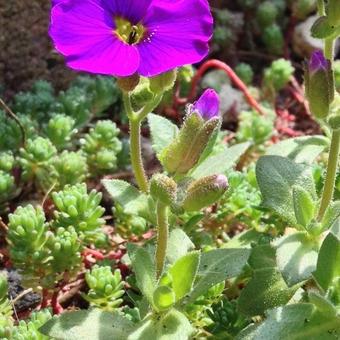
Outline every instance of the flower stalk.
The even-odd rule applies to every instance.
[[[169,231],[168,220],[168,206],[158,201],[157,206],[157,219],[158,231],[155,257],[157,278],[159,278],[162,274],[165,262],[167,248]]]
[[[141,128],[141,121],[138,119],[130,119],[130,152],[131,162],[136,181],[138,186],[140,190],[144,192],[148,192],[148,182],[143,163],[141,151],[141,138],[140,134]]]
[[[325,212],[331,201],[333,196],[336,177],[338,162],[340,146],[340,130],[334,130],[332,134],[331,143],[327,168],[327,173],[323,192],[318,216],[318,220],[321,221],[324,216]]]
[[[160,102],[162,98],[162,94],[155,95],[154,99],[138,112],[134,112],[131,102],[130,94],[125,92],[123,94],[123,100],[126,113],[129,119],[130,125],[130,151],[131,163],[132,167],[138,187],[143,192],[147,193],[149,189],[148,183],[148,179],[145,171],[142,158],[141,143],[141,123],[150,112],[157,107]]]
[[[326,177],[321,200],[318,216],[318,220],[321,221],[333,197],[336,177],[337,170],[339,158],[340,144],[340,130],[333,130],[331,139],[331,143],[328,160],[327,167]],[[325,42],[324,53],[326,58],[332,62],[333,62],[334,40],[332,39],[326,39]]]

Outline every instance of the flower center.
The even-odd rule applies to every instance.
[[[120,40],[130,45],[138,44],[143,38],[145,34],[146,30],[144,26],[142,24],[138,23],[137,25],[133,25],[131,22],[125,19],[120,17],[116,17],[115,20],[116,28],[115,32]]]

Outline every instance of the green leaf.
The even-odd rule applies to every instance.
[[[149,123],[152,142],[152,147],[158,156],[163,150],[165,148],[175,139],[179,131],[178,127],[169,120],[161,116],[154,114],[150,113],[148,116],[148,123]]]
[[[268,317],[264,322],[259,325],[252,325],[248,327],[238,335],[237,340],[256,340],[260,339],[273,340],[302,340],[306,339],[317,340],[335,340],[339,338],[340,334],[340,318],[332,314],[320,312],[312,303],[300,303],[277,308],[268,312]]]
[[[331,316],[336,316],[337,312],[337,310],[335,306],[328,300],[324,297],[312,291],[308,293],[309,301],[310,302],[312,303],[316,306],[319,311],[325,314],[327,314]]]
[[[172,287],[175,292],[176,296],[176,301],[179,301],[181,299],[192,290],[193,283],[195,279],[197,272],[200,260],[200,252],[192,252],[178,259],[169,270],[169,272],[172,277]]]
[[[326,211],[321,223],[322,223],[322,230],[327,230],[331,229],[335,222],[339,219],[340,215],[340,201],[334,201],[336,202],[331,202]]]
[[[281,273],[275,268],[265,268],[261,269],[258,269],[254,271],[253,277],[242,291],[238,301],[238,307],[239,311],[248,316],[263,315],[267,309],[271,309],[271,308],[286,304],[293,296],[295,291],[300,287],[296,286],[289,288],[283,279]]]
[[[201,163],[191,172],[190,176],[194,178],[194,179],[198,179],[207,176],[218,174],[224,174],[234,166],[239,159],[246,151],[250,147],[250,143],[246,142],[248,143],[243,143],[235,145],[231,147],[224,151],[207,158]]]
[[[313,38],[322,39],[331,38],[329,37],[334,37],[336,38],[338,34],[339,28],[329,23],[328,18],[327,16],[320,16],[314,23],[311,28],[311,34]]]
[[[252,250],[250,257],[248,261],[249,265],[254,269],[273,268],[277,267],[276,266],[276,253],[275,249],[268,244],[254,247]]]
[[[136,188],[127,182],[120,180],[102,180],[102,183],[112,198],[117,202],[123,207],[125,213],[133,215],[137,215],[146,219],[150,221],[150,222],[154,222],[155,220],[154,214],[150,213],[155,210],[150,207],[150,201],[147,196],[148,195],[143,194]]]
[[[310,239],[306,233],[302,232],[295,232],[297,233],[282,237],[274,241],[273,245],[276,249],[277,265],[289,287],[302,281],[309,279],[316,268],[319,246],[316,242]]]
[[[168,244],[167,253],[167,257],[168,261],[172,264],[173,263],[180,258],[188,253],[188,251],[192,250],[196,247],[195,246],[190,239],[183,230],[182,230],[178,228],[177,229],[173,229],[170,233]]]
[[[146,319],[139,324],[134,332],[130,334],[127,340],[188,340],[193,332],[193,329],[185,315],[174,309],[172,309],[169,313],[161,315],[157,318],[151,316]]]
[[[40,328],[39,331],[43,334],[47,335],[56,340],[106,340],[108,339],[123,340],[127,339],[129,333],[133,330],[134,324],[129,320],[117,312],[111,313],[102,311],[98,309],[94,309],[90,310],[86,310],[66,312],[59,316],[53,318]]]
[[[128,244],[128,254],[131,260],[132,266],[135,274],[138,287],[151,304],[153,303],[153,294],[156,287],[156,276],[155,267],[153,259],[151,255],[148,251],[143,248],[136,246],[132,244]]]
[[[325,239],[322,244],[318,257],[316,271],[314,272],[314,276],[319,285],[326,291],[330,287],[332,283],[336,278],[340,277],[340,238],[330,232]]]
[[[300,186],[296,185],[297,186],[293,186],[293,203],[295,214],[296,219],[298,224],[299,224],[305,228],[307,228],[310,223],[314,217],[316,207],[314,202],[310,194]]]
[[[233,237],[233,238],[221,247],[226,248],[251,248],[253,243],[254,244],[258,244],[258,243],[261,239],[263,237],[263,233],[258,232],[254,229],[249,229]]]
[[[239,275],[242,271],[249,257],[251,251],[248,249],[215,249],[202,254],[196,281],[193,289],[188,299],[185,299],[185,303],[188,304],[194,302],[199,297],[208,291],[213,286],[225,280]]]
[[[315,187],[311,169],[305,165],[297,164],[290,160],[290,159],[278,156],[264,156],[257,161],[256,172],[257,179],[263,198],[263,206],[272,210],[277,213],[280,217],[284,219],[294,226],[298,226],[296,221],[293,201],[293,186],[300,186],[315,199],[316,197]]]
[[[166,286],[159,286],[154,292],[153,297],[153,301],[155,306],[159,311],[163,311],[168,309],[174,305],[176,301],[176,299],[175,292],[170,287]]]
[[[315,159],[324,151],[329,147],[329,139],[323,136],[314,135],[316,136],[307,136],[292,138],[285,140],[273,145],[267,149],[266,155],[274,155],[279,156],[286,157],[297,163],[301,163],[312,164]]]

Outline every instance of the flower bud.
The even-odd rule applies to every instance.
[[[148,78],[141,78],[141,79],[138,85],[131,93],[131,101],[133,105],[134,108],[141,108],[151,101],[153,99],[154,95],[150,88],[150,82]]]
[[[196,103],[188,108],[189,111],[187,115],[184,123],[177,137],[163,152],[161,156],[162,165],[170,173],[185,174],[195,166],[208,144],[220,127],[221,122],[219,115],[219,100],[215,91],[211,90],[207,90]]]
[[[313,54],[308,65],[306,66],[305,71],[305,82],[306,96],[309,102],[310,110],[314,116],[320,119],[324,119],[329,115],[330,105],[334,99],[334,76],[331,68],[331,64],[329,60],[325,59],[322,51],[317,51],[313,53]]]
[[[311,28],[311,34],[313,38],[320,39],[325,39],[331,37],[335,32],[335,27],[330,24],[328,18],[325,16],[320,16],[314,23]]]
[[[149,78],[151,91],[155,93],[160,93],[165,92],[173,88],[175,82],[177,77],[177,69],[174,69],[167,72],[161,74],[154,77]]]
[[[196,103],[192,106],[192,110],[198,112],[200,115],[204,120],[208,120],[217,117],[219,117],[219,112],[220,102],[219,97],[215,90],[211,89],[207,89],[202,95]]]
[[[156,174],[151,178],[150,185],[150,193],[152,197],[156,200],[161,202],[166,205],[170,205],[176,200],[177,192],[177,185],[175,181],[167,176],[162,174]]]
[[[339,28],[340,24],[340,5],[339,0],[329,0],[327,8],[328,8],[327,14],[328,20],[330,25],[336,27],[334,28]]]
[[[137,74],[136,74],[126,77],[117,78],[117,83],[120,89],[127,92],[133,91],[139,83],[140,79],[140,76]]]
[[[227,178],[223,175],[211,175],[213,176],[208,176],[195,181],[189,185],[186,196],[182,204],[183,208],[187,211],[198,211],[205,207],[209,206],[213,204],[221,198],[228,188],[228,182]]]

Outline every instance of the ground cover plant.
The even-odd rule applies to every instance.
[[[336,60],[337,40],[340,34],[340,0],[298,1],[240,1],[225,7],[211,7],[207,0],[82,0],[53,0],[51,4],[49,37],[69,68],[82,72],[67,89],[58,92],[50,82],[38,80],[29,92],[20,92],[8,100],[0,99],[0,206],[1,214],[0,337],[4,339],[126,339],[130,340],[203,339],[340,339],[340,177],[338,171],[340,140],[340,65]],[[322,46],[312,50],[304,61],[290,49],[291,29],[299,22],[314,14],[313,23],[308,32]],[[257,45],[272,57],[264,67],[257,62],[239,62],[233,68],[208,52],[225,59],[246,42]],[[235,21],[235,11],[243,11],[244,27]],[[251,49],[246,55],[256,58],[259,54]],[[240,29],[246,37],[238,41]],[[228,96],[234,100],[226,109]]]

